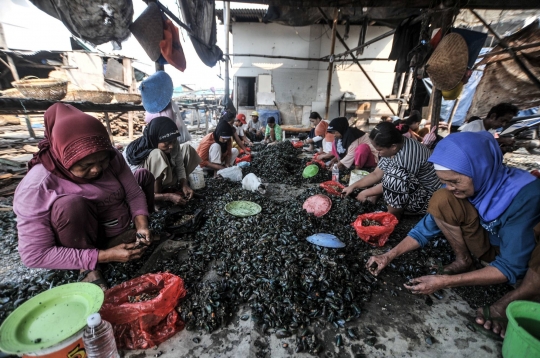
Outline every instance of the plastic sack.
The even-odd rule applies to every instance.
[[[118,285],[108,290],[105,294],[105,299],[100,312],[103,319],[110,322],[113,327],[117,347],[123,349],[146,349],[156,346],[171,337],[184,328],[184,324],[175,309],[179,300],[186,295],[183,279],[170,273],[145,274],[144,275]],[[149,300],[130,304],[130,297],[139,297],[143,294],[154,296],[158,292],[157,296]]]
[[[326,166],[325,162],[321,161],[323,160],[315,159],[315,158],[310,161],[306,163],[306,166],[317,163],[320,167],[325,168]]]
[[[237,164],[241,162],[251,162],[252,157],[250,153],[238,156],[235,160],[236,165]]]
[[[257,190],[261,184],[260,180],[255,174],[251,173],[245,176],[242,181],[242,188],[253,192]]]
[[[345,187],[344,185],[338,182],[332,181],[327,181],[320,184],[320,188],[324,189],[327,192],[332,195],[341,196],[342,192]]]
[[[242,181],[242,169],[236,166],[235,166],[227,168],[217,171],[217,175],[219,175],[223,177],[224,178],[229,179],[232,181]]]
[[[392,214],[387,212],[379,212],[375,213],[360,214],[352,225],[356,231],[358,236],[364,241],[374,246],[380,247],[384,246],[398,222],[397,218]],[[381,224],[383,226],[363,226],[363,220],[372,220]]]

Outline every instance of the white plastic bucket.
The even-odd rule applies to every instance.
[[[369,172],[362,170],[352,170],[350,174],[349,185],[349,186],[358,181],[369,174]]]
[[[196,170],[190,174],[188,178],[190,186],[193,190],[204,188],[205,186],[204,172],[201,170]]]
[[[78,358],[82,358],[86,357],[82,335],[83,337],[84,328],[72,336],[57,344],[51,347],[35,352],[27,353],[22,356],[23,358],[28,357],[57,358],[64,358],[69,357]]]

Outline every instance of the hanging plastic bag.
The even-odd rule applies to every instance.
[[[364,241],[374,246],[383,247],[399,221],[397,219],[393,214],[385,212],[378,212],[376,213],[370,213],[359,215],[352,225],[356,231],[358,236]],[[378,223],[379,225],[375,224],[372,222]]]
[[[242,181],[242,169],[236,166],[235,166],[227,168],[217,171],[217,175],[219,175],[223,177],[224,178],[229,179],[232,181]]]
[[[342,192],[345,187],[345,186],[338,182],[332,181],[327,181],[320,184],[320,188],[324,189],[327,192],[332,195],[341,196]]]
[[[117,346],[122,349],[147,349],[158,345],[184,328],[184,324],[175,309],[179,300],[186,295],[183,279],[170,273],[159,273],[157,274],[147,274],[123,283],[108,290],[105,294],[105,300],[100,312],[102,318],[113,325],[114,333]]]

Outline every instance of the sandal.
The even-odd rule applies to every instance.
[[[473,328],[479,328],[478,332],[487,337],[493,339],[497,341],[503,341],[503,338],[498,334],[494,332],[490,329],[490,330],[485,329],[482,324],[477,323],[476,320],[477,317],[469,319],[469,323],[472,323]],[[500,317],[498,318],[491,317],[490,306],[482,306],[482,311],[484,320],[484,324],[487,321],[504,323],[508,323],[508,319]],[[467,324],[467,325],[470,330],[469,324]]]
[[[100,287],[104,292],[108,289],[108,285],[103,276],[100,270],[85,270],[80,273],[77,281],[80,282],[86,282],[94,284]],[[92,272],[96,272],[97,279],[90,281],[86,280],[89,274],[94,273]]]

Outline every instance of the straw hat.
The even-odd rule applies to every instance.
[[[446,100],[454,100],[458,98],[462,92],[464,84],[461,80],[456,87],[450,90],[446,91],[445,90],[441,91],[442,93],[443,98]]]
[[[462,79],[467,69],[468,59],[468,49],[467,44],[463,37],[456,33],[450,33],[444,37],[434,51],[427,63],[426,70],[430,77],[435,87],[441,90],[448,91],[454,89]]]
[[[130,26],[130,30],[141,45],[152,61],[157,61],[161,54],[160,43],[163,38],[163,19],[161,13],[157,4],[151,1],[143,12]]]

